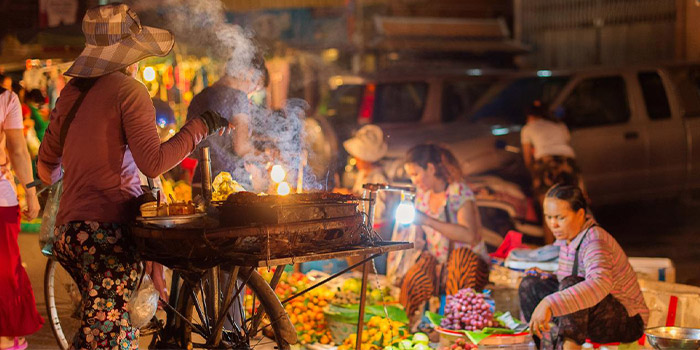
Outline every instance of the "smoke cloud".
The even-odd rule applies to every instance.
[[[196,113],[201,113],[205,109],[216,110],[230,120],[238,113],[243,113],[249,116],[253,142],[256,149],[242,158],[233,155],[233,146],[230,136],[212,136],[200,146],[210,146],[214,163],[225,164],[221,167],[232,174],[235,180],[242,184],[248,189],[252,189],[251,173],[255,173],[254,168],[263,170],[258,176],[268,178],[264,170],[271,164],[280,164],[288,171],[286,180],[294,189],[297,183],[300,165],[304,162],[303,155],[314,156],[304,151],[304,124],[305,112],[309,107],[307,102],[300,99],[289,99],[282,110],[276,111],[255,107],[240,94],[236,96],[213,95],[220,97],[217,101],[210,101],[212,106],[196,106]],[[177,44],[181,44],[201,55],[205,54],[222,64],[224,74],[241,80],[257,81],[262,73],[253,66],[252,61],[256,54],[260,54],[253,38],[254,33],[240,26],[227,22],[223,5],[220,0],[165,0],[143,1],[132,0],[127,2],[142,19],[143,23],[170,30],[174,35]],[[307,166],[303,174],[304,190],[320,189],[315,177]],[[193,112],[194,103],[189,109]]]

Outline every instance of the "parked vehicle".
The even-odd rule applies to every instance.
[[[488,126],[464,127],[467,117],[478,99],[501,77],[510,72],[493,70],[469,69],[430,71],[421,70],[418,66],[415,71],[393,71],[364,76],[334,76],[329,81],[331,92],[327,105],[321,115],[332,125],[338,140],[347,140],[360,125],[370,123],[380,125],[389,141],[387,169],[390,177],[400,176],[397,171],[401,164],[394,164],[394,160],[400,160],[411,146],[424,142],[456,143],[466,139],[472,140],[487,133]],[[460,150],[458,156],[469,174],[483,173],[480,168],[501,169],[507,162],[499,158],[500,163],[489,164],[494,158],[493,136],[479,140],[479,144]],[[339,146],[338,171],[345,167],[346,155]]]
[[[572,71],[540,71],[517,74],[493,86],[480,100],[469,118],[470,122],[491,126],[492,134],[498,134],[516,146],[519,141],[519,131],[525,120],[524,107],[534,99],[539,99],[550,105],[552,113],[563,120],[571,130],[572,142],[587,190],[594,204],[599,204],[665,196],[677,196],[688,190],[700,189],[700,64],[677,63],[662,65],[588,69]]]

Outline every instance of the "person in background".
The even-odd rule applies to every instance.
[[[18,96],[22,109],[22,114],[23,118],[28,117],[30,113],[29,107],[26,104],[26,91],[22,85],[18,82],[13,82],[12,85],[12,91]]]
[[[6,75],[0,74],[0,88],[1,86],[4,90],[8,90],[11,91],[13,82],[11,77]]]
[[[550,117],[547,107],[540,101],[536,100],[526,111],[527,121],[521,131],[521,140],[524,162],[531,174],[533,182],[533,188],[538,206],[543,202],[544,196],[548,189],[557,183],[579,186],[579,170],[576,164],[574,151],[570,144],[570,132],[564,123]],[[545,243],[550,244],[554,239],[546,224],[544,225]]]
[[[488,282],[490,260],[481,231],[479,215],[473,192],[464,181],[457,160],[448,149],[432,144],[423,144],[410,149],[406,158],[405,171],[417,189],[415,201],[416,217],[413,224],[425,234],[425,244],[422,253],[403,278],[400,299],[411,319],[423,305],[443,287],[448,295],[454,295],[461,289],[470,287],[480,292]]]
[[[45,117],[43,112],[43,108],[46,102],[46,99],[42,92],[38,89],[32,89],[27,95],[27,104],[30,110],[30,117],[33,122],[37,138],[42,141],[47,128],[49,123]]]
[[[384,134],[381,128],[376,125],[369,124],[361,127],[353,137],[343,142],[343,145],[348,154],[354,158],[356,162],[357,173],[354,184],[350,191],[355,195],[362,196],[364,192],[363,185],[369,183],[378,184],[376,183],[388,184],[388,180],[384,171],[379,162],[387,153],[388,146],[384,138]],[[387,193],[380,191],[375,205],[374,228],[380,228],[384,226],[386,218],[384,216],[386,204],[385,198]]]
[[[26,185],[33,182],[32,167],[24,135],[21,108],[18,96],[10,90],[0,87],[0,156],[2,176],[0,180],[0,242],[0,302],[0,349],[22,350],[28,348],[24,336],[37,332],[44,322],[36,308],[35,299],[28,275],[22,265],[18,243],[18,235],[20,231],[20,214],[29,222],[38,216],[40,207],[35,188],[27,188]],[[10,164],[25,191],[26,208],[20,208],[14,185],[14,179],[10,171]]]
[[[86,40],[86,47],[65,74],[73,77],[63,90],[51,114],[50,123],[40,148],[37,167],[39,176],[46,185],[63,180],[63,191],[56,220],[53,254],[76,282],[83,297],[83,307],[80,311],[81,325],[73,338],[72,349],[138,349],[139,330],[133,327],[127,303],[137,284],[139,276],[139,263],[135,257],[132,244],[126,234],[127,224],[133,222],[138,211],[138,199],[143,193],[140,185],[139,171],[152,179],[178,164],[206,137],[217,132],[223,134],[230,124],[217,113],[206,112],[188,122],[167,142],[161,143],[156,129],[154,108],[146,87],[126,72],[144,57],[168,55],[175,43],[172,34],[166,30],[141,25],[136,13],[125,4],[116,3],[88,9],[82,25]]]
[[[198,160],[201,155],[199,150],[204,147],[210,147],[212,178],[223,171],[230,172],[234,179],[248,189],[252,188],[250,177],[245,168],[243,157],[253,152],[255,148],[251,139],[252,129],[250,124],[252,116],[261,112],[262,107],[255,105],[249,98],[269,84],[269,77],[262,55],[256,54],[251,60],[249,70],[244,72],[226,70],[224,76],[211,86],[205,88],[193,98],[188,109],[187,120],[195,118],[204,111],[209,110],[215,111],[231,122],[236,130],[229,136],[215,136],[200,144],[192,156]],[[192,183],[193,197],[201,192],[201,175],[198,168],[194,172]]]
[[[559,254],[559,267],[555,278],[537,269],[529,270],[521,282],[518,292],[523,314],[538,344],[543,332],[549,332],[552,316],[558,327],[557,341],[563,341],[563,350],[580,349],[586,339],[599,343],[621,342],[626,343],[637,341],[643,334],[649,315],[636,275],[630,264],[626,255],[616,240],[587,214],[585,196],[579,187],[568,185],[555,185],[546,193],[543,205],[546,222],[557,240],[555,244],[561,247]]]
[[[362,186],[369,183],[376,184],[389,184],[388,179],[379,162],[387,153],[388,148],[382,129],[376,125],[368,124],[359,129],[353,137],[343,142],[343,146],[350,156],[354,158],[357,171],[354,184],[350,190],[343,188],[334,189],[334,192],[352,194],[362,197],[365,191]],[[375,203],[375,210],[373,226],[383,239],[391,240],[391,219],[386,217],[387,192],[379,190]],[[386,273],[386,254],[374,259],[378,273],[382,274]],[[346,259],[350,266],[360,262],[363,258],[357,257],[351,257]],[[361,270],[361,266],[356,269]]]
[[[174,112],[170,106],[167,102],[157,98],[153,98],[152,101],[155,109],[156,117],[156,124],[158,128],[158,133],[160,138],[162,142],[164,142],[171,138],[175,133],[177,128],[177,124]]]

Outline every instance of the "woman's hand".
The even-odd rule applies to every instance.
[[[40,210],[40,205],[36,194],[26,195],[26,201],[27,207],[22,212],[22,213],[27,221],[31,221],[35,219],[38,215]]]
[[[529,325],[531,333],[538,336],[540,338],[542,338],[542,332],[548,332],[550,329],[549,323],[552,317],[551,307],[546,299],[543,299],[537,306],[532,314],[531,319]]]
[[[529,276],[534,276],[539,277],[542,279],[546,279],[554,277],[555,276],[551,273],[544,271],[539,268],[535,267],[533,267],[525,271],[525,274]]]
[[[431,217],[420,211],[416,209],[416,213],[413,224],[421,226],[420,225],[430,226],[434,219]]]

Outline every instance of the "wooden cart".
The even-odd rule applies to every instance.
[[[236,227],[192,228],[162,228],[137,225],[132,228],[132,234],[142,259],[160,262],[174,271],[169,301],[163,303],[167,314],[166,320],[161,322],[149,348],[162,349],[246,349],[265,344],[261,337],[262,331],[281,349],[289,349],[289,345],[297,342],[297,334],[282,305],[356,267],[363,266],[363,273],[357,338],[360,345],[364,316],[368,273],[371,259],[387,252],[414,248],[411,242],[382,242],[372,237],[372,231],[368,229],[361,213],[349,216],[325,218],[316,220]],[[284,300],[280,300],[274,291],[286,265],[351,256],[364,257],[360,262]],[[244,286],[253,293],[253,314],[247,314],[242,306]],[[257,272],[258,267],[277,267],[269,284]]]

